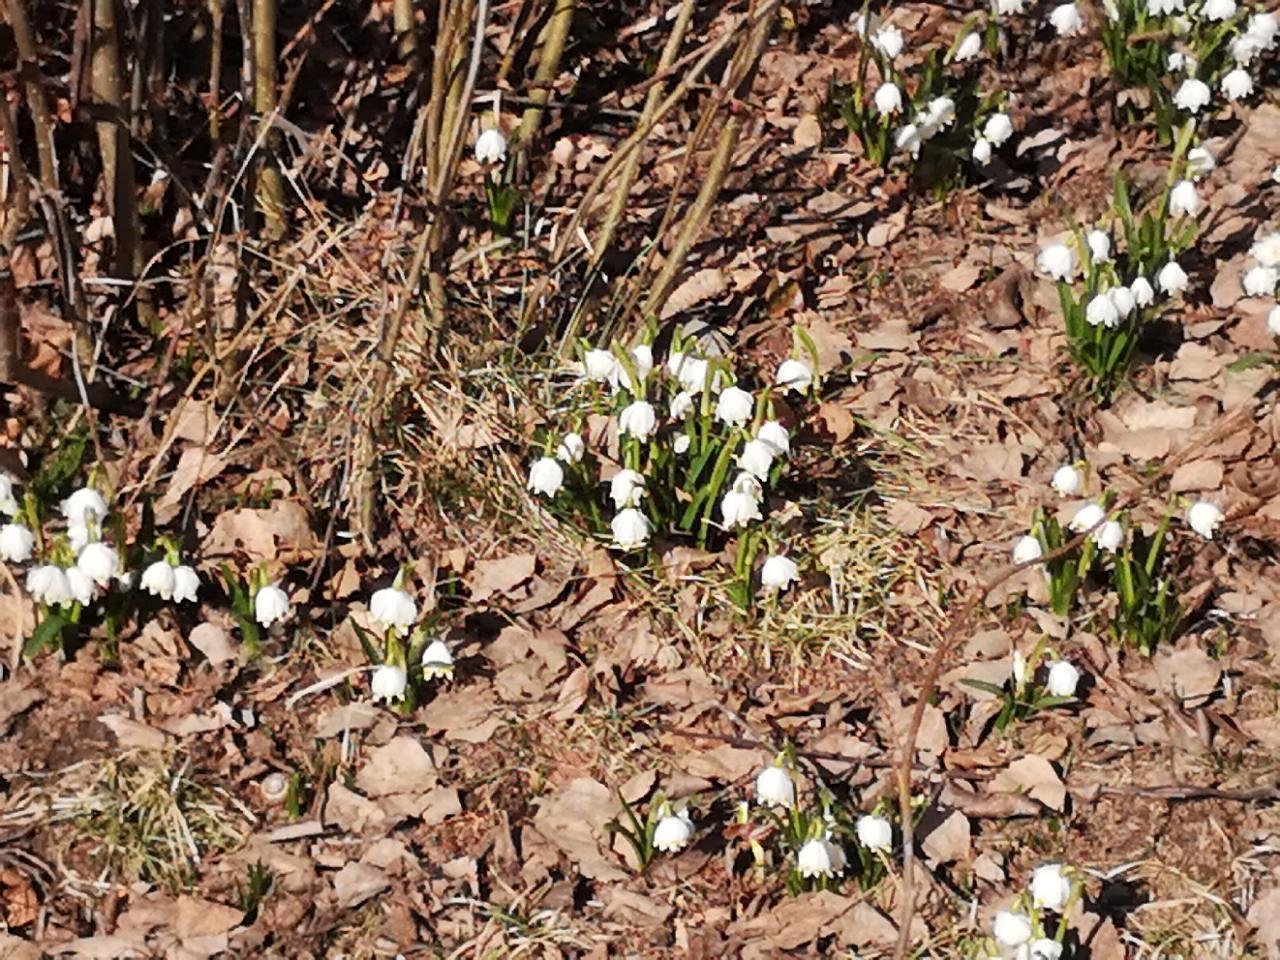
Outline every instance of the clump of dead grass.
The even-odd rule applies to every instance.
[[[78,783],[53,801],[52,811],[56,819],[73,822],[79,832],[72,843],[89,842],[88,854],[108,876],[125,880],[143,879],[176,891],[190,884],[200,863],[210,854],[230,851],[242,843],[255,817],[224,788],[209,783],[207,776],[192,768],[190,761],[165,752],[131,749],[119,755],[78,765],[71,776]]]

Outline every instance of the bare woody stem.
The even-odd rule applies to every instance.
[[[528,98],[535,104],[525,110],[515,136],[516,148],[523,153],[532,142],[540,126],[544,108],[550,97],[552,84],[560,72],[560,67],[575,9],[575,0],[554,0],[555,7],[546,29],[533,86]]]
[[[264,220],[264,236],[271,240],[280,239],[286,231],[285,208],[285,193],[282,175],[277,165],[274,147],[279,138],[269,128],[278,103],[276,76],[277,59],[276,52],[277,0],[253,0],[252,12],[254,92],[254,108],[262,126],[259,135],[263,153],[259,172],[258,197]]]
[[[43,86],[38,60],[36,43],[26,16],[23,0],[6,0],[8,19],[13,30],[20,61],[20,72],[25,82],[26,97],[35,130],[37,152],[39,160],[41,184],[47,192],[56,192],[60,186],[53,140],[53,118]]]

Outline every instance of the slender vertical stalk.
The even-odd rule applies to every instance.
[[[93,0],[91,59],[91,89],[99,117],[95,125],[103,169],[104,183],[115,230],[116,272],[119,277],[134,278],[141,269],[140,230],[136,196],[136,183],[129,130],[129,110],[122,91],[122,67],[115,0]]]
[[[624,219],[626,204],[637,174],[642,153],[638,148],[629,154],[621,171],[603,224],[593,246],[594,251],[593,264],[598,264],[609,249],[616,231]],[[661,55],[657,70],[661,72],[669,69],[677,57],[693,13],[694,5],[693,0],[682,0],[674,26]],[[647,93],[639,125],[646,126],[650,124],[662,98],[663,88],[662,84],[653,84]]]
[[[30,199],[27,169],[20,152],[16,125],[10,105],[4,97],[0,96],[0,132],[6,147],[9,164],[8,182],[12,185],[13,202],[1,204],[4,214],[0,222],[0,248],[11,248],[17,235],[30,216]]]
[[[550,98],[551,86],[560,71],[561,61],[575,10],[576,0],[555,0],[556,5],[547,27],[530,96],[535,105],[526,108],[515,136],[517,150],[524,151],[536,135],[541,123],[543,108]]]
[[[401,61],[406,63],[415,62],[417,58],[418,42],[414,0],[395,0],[393,11],[393,25],[397,40],[397,52]]]
[[[221,71],[224,36],[224,0],[208,0],[211,36],[209,70],[209,132],[213,147],[217,147],[220,137]]]
[[[18,382],[22,364],[20,353],[20,323],[16,292],[8,251],[6,247],[0,245],[0,383],[13,384]]]
[[[264,236],[272,240],[280,239],[285,233],[285,195],[283,179],[275,158],[278,138],[269,126],[278,102],[276,75],[276,32],[278,8],[276,0],[253,0],[252,27],[253,37],[254,107],[261,125],[259,140],[262,152],[259,180],[258,200],[264,217]]]
[[[661,309],[687,256],[703,227],[728,174],[742,125],[742,115],[731,107],[731,112],[722,128],[708,169],[693,205],[685,217],[672,249],[659,273],[650,285],[642,312],[644,316],[656,315]],[[768,13],[757,20],[737,50],[726,77],[726,86],[733,100],[742,101],[749,94],[758,64],[769,38],[777,11],[777,5],[769,5]]]
[[[24,7],[24,0],[7,0],[9,22],[13,30],[21,64],[20,73],[27,77],[25,85],[27,102],[34,124],[41,183],[48,192],[58,191],[59,183],[58,170],[53,140],[53,117],[41,81],[36,45]]]

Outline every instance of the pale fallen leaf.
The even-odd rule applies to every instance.
[[[968,860],[970,856],[971,830],[968,819],[960,810],[955,810],[922,840],[922,850],[935,865]]]
[[[698,271],[680,283],[671,293],[661,311],[660,319],[665,320],[684,312],[696,305],[724,293],[729,287],[724,273],[720,268],[708,267]]]
[[[436,779],[436,766],[417,739],[409,736],[398,736],[375,749],[356,775],[356,787],[368,797],[375,798],[397,793],[420,793],[434,786]]]
[[[1028,795],[1053,810],[1062,810],[1066,796],[1065,786],[1048,760],[1035,754],[1029,754],[1011,763],[1007,768],[996,775],[990,783],[990,789],[994,792],[1002,792]]]
[[[606,785],[586,776],[572,781],[555,794],[538,798],[535,802],[538,808],[533,818],[532,828],[548,843],[576,863],[583,876],[603,881],[623,879],[626,875],[605,852],[608,842],[605,826],[620,810]]]
[[[238,655],[229,632],[221,625],[210,622],[204,622],[193,627],[187,638],[188,643],[202,654],[215,666],[236,660]]]
[[[953,292],[962,292],[969,289],[978,279],[982,274],[984,268],[971,261],[965,261],[953,267],[941,275],[939,279],[939,285],[945,290]]]
[[[178,897],[174,925],[175,931],[182,940],[225,933],[236,927],[244,919],[244,911],[221,903],[184,895]]]
[[[390,884],[384,872],[368,864],[353,862],[344,866],[333,878],[333,887],[339,903],[344,907],[353,907],[388,889]]]
[[[179,459],[164,494],[154,505],[156,524],[168,523],[176,515],[186,494],[194,488],[216,477],[225,469],[227,462],[223,456],[216,454],[201,446],[192,446],[185,449]]]
[[[551,715],[551,719],[558,721],[566,721],[582,707],[586,700],[590,685],[590,669],[584,665],[576,668],[569,675],[564,682],[558,695],[556,708]]]
[[[291,500],[276,500],[268,508],[260,509],[242,508],[225,512],[216,519],[212,529],[202,544],[202,552],[205,556],[216,557],[242,552],[252,561],[271,560],[313,551],[319,547],[311,528],[306,511],[299,502]]]
[[[121,715],[108,714],[99,717],[100,722],[114,733],[121,747],[151,750],[163,750],[168,742],[168,738],[163,732],[145,724]]]
[[[536,556],[530,552],[486,560],[477,561],[472,572],[464,579],[473,602],[480,602],[489,598],[496,594],[504,594],[533,577],[536,565]]]
[[[1280,960],[1280,887],[1274,887],[1257,898],[1250,908],[1247,919],[1256,929],[1258,941],[1267,952],[1268,960]]]

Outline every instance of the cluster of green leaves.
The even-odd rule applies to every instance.
[[[824,117],[829,121],[839,118],[847,131],[856,137],[869,161],[887,170],[896,157],[916,171],[922,183],[943,187],[962,180],[962,162],[968,157],[980,119],[995,109],[996,99],[978,94],[979,64],[950,62],[955,50],[933,47],[926,51],[915,78],[908,78],[864,36],[855,80],[850,84],[830,81]],[[955,103],[955,118],[949,125],[923,143],[918,157],[896,148],[896,133],[907,123],[925,113],[930,102],[945,95]],[[897,86],[902,96],[902,109],[884,114],[875,105],[875,90],[889,81]],[[985,37],[988,48],[994,43],[994,24]],[[957,42],[970,32],[968,23],[957,34]],[[870,74],[873,63],[879,80],[872,86]]]
[[[1037,681],[1036,676],[1047,648],[1042,642],[1028,659],[1020,662],[1020,655],[1015,655],[1015,665],[1008,679],[1001,685],[967,677],[961,681],[966,685],[991,694],[999,699],[1001,706],[994,721],[994,728],[999,731],[1004,731],[1014,724],[1027,720],[1040,711],[1076,702],[1075,696],[1058,696],[1050,693],[1045,685]]]
[[[1082,591],[1092,587],[1113,589],[1118,601],[1117,615],[1108,623],[1108,631],[1117,639],[1131,644],[1146,655],[1174,638],[1183,616],[1166,560],[1165,548],[1171,515],[1170,507],[1153,535],[1148,536],[1124,514],[1114,517],[1125,530],[1123,546],[1114,555],[1099,549],[1092,536],[1086,537],[1082,544],[1044,563],[1052,610],[1060,616],[1069,615]],[[1054,517],[1042,510],[1037,513],[1031,533],[1038,539],[1046,556],[1058,553],[1073,537],[1062,529]]]
[[[1150,13],[1147,0],[1106,0],[1107,14],[1101,23],[1101,36],[1110,72],[1127,88],[1144,88],[1150,96],[1150,110],[1162,141],[1171,140],[1176,125],[1177,109],[1172,101],[1174,92],[1185,77],[1196,77],[1215,90],[1222,77],[1233,65],[1228,54],[1228,41],[1240,31],[1247,12],[1246,5],[1242,5],[1233,18],[1214,22],[1204,18]],[[1175,51],[1194,60],[1195,66],[1191,72],[1170,70],[1169,57]],[[1131,100],[1125,105],[1130,121],[1142,120],[1143,109]]]
[[[1145,326],[1159,315],[1163,309],[1158,300],[1147,306],[1137,306],[1115,326],[1088,323],[1087,306],[1096,296],[1118,286],[1129,286],[1140,276],[1155,285],[1160,268],[1192,246],[1199,227],[1194,217],[1171,218],[1168,213],[1169,193],[1186,166],[1185,156],[1195,127],[1189,123],[1182,128],[1164,187],[1159,194],[1135,211],[1129,186],[1122,171],[1117,170],[1113,183],[1112,210],[1124,240],[1123,248],[1112,252],[1112,256],[1099,261],[1090,255],[1083,228],[1077,225],[1075,242],[1087,266],[1080,286],[1061,280],[1057,284],[1069,350],[1074,361],[1089,376],[1094,392],[1103,398],[1108,396],[1125,380]]]

